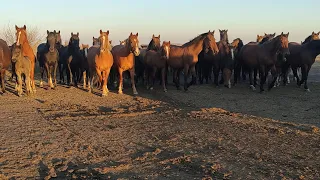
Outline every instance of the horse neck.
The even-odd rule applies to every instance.
[[[124,50],[125,48],[125,55],[128,56],[129,56],[130,52],[131,54],[130,47],[129,43],[126,43]]]
[[[188,46],[187,47],[190,53],[191,52],[193,53],[191,54],[197,55],[201,52],[203,48],[203,44],[204,38],[201,38],[199,41],[192,44]]]
[[[313,40],[315,41],[311,41],[310,44],[305,44],[308,46],[306,47],[311,49],[311,53],[313,57],[315,57],[319,55],[320,53],[320,40]],[[310,46],[314,46],[315,47],[310,47]]]
[[[304,42],[301,43],[304,44],[305,44],[311,41],[311,35],[307,37],[304,41]]]
[[[280,40],[279,38],[275,38],[271,40],[271,41],[263,43],[261,46],[264,48],[272,55],[276,54],[280,47],[281,46],[277,44]]]

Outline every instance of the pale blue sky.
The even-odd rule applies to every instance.
[[[272,33],[290,32],[289,40],[300,42],[313,31],[320,32],[320,19],[318,1],[314,0],[304,0],[300,1],[292,0],[271,0],[267,1],[255,0],[222,0],[218,1],[210,0],[100,0],[89,0],[84,1],[80,0],[55,0],[51,1],[35,0],[18,0],[2,2],[0,9],[0,28],[10,23],[14,28],[15,23],[19,26],[27,25],[38,26],[44,34],[47,30],[61,30],[63,41],[68,40],[71,32],[79,32],[81,43],[92,44],[92,36],[99,36],[99,29],[110,30],[109,38],[113,40],[113,44],[118,44],[119,40],[127,38],[131,31],[135,33],[139,32],[140,43],[147,43],[150,39],[153,33],[156,35],[161,34],[161,40],[170,40],[174,43],[184,43],[199,34],[211,30],[216,30],[215,37],[219,40],[218,29],[228,29],[229,40],[239,37],[246,42],[255,40],[257,34]]]

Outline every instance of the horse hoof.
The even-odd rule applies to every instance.
[[[311,92],[309,88],[304,90],[307,92]]]
[[[151,87],[148,89],[152,90],[155,88]]]
[[[132,93],[135,95],[138,95],[138,92],[136,91]]]
[[[123,92],[122,91],[118,91],[118,94],[123,94]]]
[[[108,96],[108,93],[104,93],[103,92],[102,97],[104,97]]]
[[[167,92],[169,90],[165,89],[164,88],[164,92]]]
[[[252,85],[250,85],[250,88],[254,91],[257,89]]]

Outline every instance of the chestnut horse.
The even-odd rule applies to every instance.
[[[192,40],[186,43],[181,46],[171,45],[170,54],[169,53],[169,58],[167,61],[168,65],[173,69],[174,69],[174,75],[173,73],[174,82],[178,90],[180,87],[179,76],[182,69],[184,70],[184,90],[187,91],[190,86],[195,83],[196,79],[196,73],[195,66],[198,61],[198,56],[201,51],[202,51],[203,47],[203,42],[206,37],[210,40],[210,46],[212,50],[213,48],[212,54],[217,53],[219,52],[214,36],[214,31],[212,32],[208,31],[210,32],[204,33],[196,37]],[[188,84],[189,71],[192,75],[192,81]]]
[[[8,70],[11,64],[11,51],[9,47],[6,42],[7,41],[3,41],[5,40],[0,39],[0,73],[1,89],[2,93],[5,93],[5,74],[6,70]]]
[[[287,61],[286,66],[287,64],[287,68],[284,68],[287,70],[290,65],[291,67],[294,75],[297,80],[297,85],[300,87],[304,82],[304,88],[306,91],[310,91],[307,84],[308,75],[311,68],[314,62],[315,62],[316,56],[320,54],[320,40],[312,40],[307,43],[303,44],[294,43],[294,42],[289,43],[289,45],[290,55],[286,56]],[[297,68],[300,67],[301,69],[302,77],[301,81],[297,73]]]
[[[102,96],[107,96],[109,91],[108,92],[107,84],[109,76],[110,70],[113,64],[113,56],[110,50],[110,43],[108,39],[109,31],[105,32],[101,31],[100,29],[100,33],[99,42],[100,46],[98,47],[94,47],[96,46],[90,47],[88,53],[89,75],[88,83],[89,81],[89,86],[88,88],[89,92],[93,92],[93,87],[94,75],[98,75],[99,81],[102,85]]]
[[[166,80],[165,78],[166,74],[167,60],[169,59],[170,47],[170,42],[171,41],[167,42],[164,41],[161,47],[158,51],[152,50],[147,51],[143,62],[146,67],[145,66],[147,85],[147,89],[149,85],[150,74],[152,78],[152,84],[150,88],[150,90],[152,90],[154,85],[157,69],[160,69],[161,71],[161,80],[164,92],[167,92],[166,84]]]
[[[265,91],[263,86],[266,81],[266,78],[270,70],[273,77],[273,82],[269,85],[268,90],[271,90],[277,78],[276,64],[278,60],[277,55],[279,53],[286,54],[290,53],[288,46],[288,39],[289,33],[285,34],[281,33],[282,34],[262,44],[247,44],[246,47],[241,49],[239,59],[240,63],[246,62],[247,67],[252,68],[258,68],[260,75],[260,92]],[[252,82],[252,73],[249,73],[250,81],[250,86],[254,91],[255,89]]]
[[[21,43],[23,51],[23,56],[27,56],[31,62],[31,66],[30,81],[33,92],[35,92],[36,91],[34,78],[35,64],[36,58],[32,48],[30,45],[28,40],[27,37],[26,25],[25,25],[21,28],[20,28],[16,25],[15,24],[16,34],[16,45],[18,45],[18,47]]]
[[[139,56],[140,52],[139,47],[138,33],[135,35],[132,34],[132,31],[131,33],[126,41],[125,45],[117,45],[112,48],[112,53],[114,60],[114,66],[115,70],[117,70],[119,74],[119,84],[118,93],[121,94],[123,93],[122,88],[123,90],[123,72],[128,70],[130,73],[131,83],[133,91],[133,94],[137,95],[138,93],[135,86],[135,77],[134,79],[135,71],[135,56]]]

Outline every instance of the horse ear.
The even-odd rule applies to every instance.
[[[109,29],[107,32],[107,35],[109,35]]]
[[[317,34],[318,36],[320,34],[320,30]]]
[[[313,30],[312,35],[314,35],[315,34]]]
[[[131,32],[130,35],[131,36],[134,34]]]
[[[79,36],[79,32],[77,32],[77,36]]]
[[[282,31],[281,36],[284,35]]]
[[[15,29],[18,30],[19,29],[17,25],[15,25]]]
[[[219,32],[223,32],[220,30],[219,28]]]
[[[112,44],[112,40],[110,40],[109,43]]]
[[[266,32],[265,34],[264,32],[265,36],[267,36]]]
[[[257,35],[257,38],[259,38],[259,35]]]
[[[275,37],[276,33],[275,34],[274,32],[273,37]]]
[[[153,34],[152,38],[155,38],[155,35]]]
[[[137,37],[138,35],[138,31],[136,35]]]
[[[100,30],[100,34],[102,34],[103,33],[101,29]]]
[[[95,39],[93,35],[93,41]]]
[[[288,37],[289,35],[289,31],[286,36]]]
[[[215,32],[215,30],[213,30],[212,33],[213,35]]]
[[[26,25],[23,26],[24,30],[26,30]]]
[[[56,34],[56,30],[54,30],[55,35]]]
[[[160,33],[158,37],[160,40]]]
[[[73,36],[73,32],[71,32],[71,36]]]
[[[228,29],[225,31],[228,32]]]
[[[49,30],[47,30],[47,35],[49,35]]]
[[[171,44],[170,40],[169,43],[168,41],[169,45]]]
[[[60,30],[59,29],[58,34],[60,34]]]

